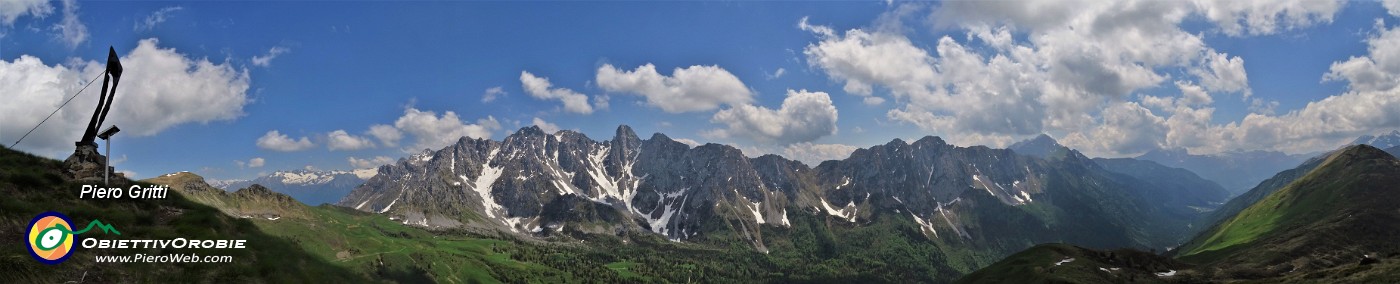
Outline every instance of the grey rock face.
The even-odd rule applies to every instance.
[[[415,154],[380,168],[377,175],[339,201],[339,205],[387,215],[408,224],[436,228],[465,227],[539,236],[576,233],[610,234],[653,233],[674,241],[721,243],[743,241],[764,252],[763,227],[791,227],[789,215],[824,216],[841,226],[859,226],[887,218],[912,219],[927,238],[943,238],[958,242],[983,242],[1022,249],[1021,245],[1005,245],[1007,238],[1036,241],[1103,240],[1104,246],[1158,245],[1136,227],[1156,221],[1150,212],[1136,211],[1144,201],[1124,184],[1075,151],[1064,148],[1065,157],[1049,160],[1001,149],[952,146],[933,136],[909,144],[901,140],[853,152],[849,159],[825,162],[814,167],[771,154],[750,159],[731,146],[712,144],[691,147],[659,133],[640,140],[630,127],[620,126],[610,140],[599,142],[573,130],[548,134],[535,127],[526,127],[500,141],[464,138],[443,149]]]

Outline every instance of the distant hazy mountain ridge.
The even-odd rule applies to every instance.
[[[1307,159],[1309,155],[1291,155],[1274,151],[1235,151],[1206,155],[1197,155],[1188,153],[1185,149],[1165,149],[1150,151],[1136,158],[1151,161],[1170,167],[1188,169],[1204,178],[1215,182],[1235,195],[1241,194],[1257,185],[1261,181],[1268,178],[1281,171],[1292,167]]]
[[[1364,135],[1353,141],[1350,145],[1357,145],[1362,144],[1369,145],[1381,149],[1386,149],[1400,146],[1400,130],[1395,130],[1389,133],[1375,136],[1369,135]]]
[[[212,186],[229,190],[236,190],[256,184],[261,185],[273,191],[286,194],[302,202],[313,206],[325,203],[334,203],[344,197],[352,190],[377,173],[377,169],[360,169],[351,171],[325,171],[303,170],[279,171],[250,180],[215,181],[208,183]]]

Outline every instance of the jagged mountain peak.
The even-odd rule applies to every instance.
[[[1060,144],[1054,139],[1046,134],[1041,134],[1033,138],[1012,144],[1008,149],[1020,154],[1033,156],[1043,158],[1061,158],[1082,156],[1076,151]]]
[[[560,130],[553,134],[556,136],[562,141],[567,140],[587,140],[591,141],[591,139],[585,134],[577,131],[564,129],[566,130]]]
[[[640,139],[630,126],[623,124],[625,125],[619,125],[616,130],[613,139],[612,139],[615,143],[620,141],[623,142],[640,141]]]
[[[620,125],[616,130],[614,137],[610,141],[610,146],[616,151],[620,151],[623,149],[635,149],[639,147],[642,141],[640,139],[630,127],[626,125]]]
[[[1018,145],[1033,145],[1050,146],[1063,147],[1057,140],[1047,134],[1042,133],[1032,138],[1014,143],[1011,147],[1015,147]]]
[[[489,139],[483,138],[473,138],[465,136],[464,136],[460,138],[452,145],[467,145],[476,143],[480,143],[486,141],[490,141]],[[428,150],[430,149],[426,149],[424,150]]]
[[[658,132],[657,133],[653,133],[653,135],[647,140],[650,141],[655,141],[659,142],[664,141],[675,141],[668,136],[662,133]]]
[[[931,136],[926,136],[913,143],[919,145],[929,145],[934,146],[947,145],[946,141],[937,136],[933,136],[929,135]]]
[[[416,154],[410,155],[406,157],[399,159],[399,162],[417,163],[418,164],[424,163],[430,160],[434,157],[434,152],[431,150],[426,148]]]
[[[522,135],[531,136],[543,136],[548,134],[536,125],[531,125],[529,126],[523,127],[515,132],[512,136]]]

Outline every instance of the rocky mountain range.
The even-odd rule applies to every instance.
[[[349,171],[322,171],[306,169],[297,170],[279,171],[250,180],[210,181],[208,185],[230,191],[245,188],[256,184],[273,191],[286,194],[301,202],[314,206],[325,203],[334,203],[345,197],[352,190],[377,174],[376,169],[360,169]]]
[[[1044,242],[1070,242],[1105,248],[1120,247],[1161,248],[1174,246],[1189,237],[1191,221],[1225,200],[1162,202],[1160,196],[1190,193],[1177,184],[1148,186],[1138,177],[1106,170],[1094,161],[1043,136],[1009,149],[952,146],[932,135],[911,143],[901,140],[854,151],[849,158],[810,166],[772,154],[750,159],[731,146],[711,144],[692,147],[659,133],[642,140],[628,126],[620,126],[611,140],[595,141],[580,133],[566,130],[551,134],[532,126],[522,129],[500,141],[463,138],[444,149],[424,151],[378,169],[378,174],[347,195],[338,205],[386,215],[403,223],[432,228],[465,228],[540,237],[585,234],[627,235],[637,233],[659,234],[672,241],[719,244],[742,242],[759,251],[766,251],[765,233],[791,227],[795,215],[824,217],[830,226],[866,226],[896,220],[913,221],[922,237],[945,242],[981,246],[1002,255]],[[1170,168],[1143,169],[1147,172]]]

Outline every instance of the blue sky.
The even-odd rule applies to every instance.
[[[129,129],[117,138],[113,153],[119,168],[145,177],[187,169],[217,179],[248,178],[278,169],[347,169],[396,159],[422,145],[441,145],[443,133],[500,139],[537,120],[606,141],[619,124],[629,124],[644,138],[655,132],[692,141],[732,144],[750,153],[777,153],[807,161],[842,157],[853,148],[936,134],[955,144],[1000,146],[1044,132],[1093,156],[1132,156],[1151,149],[1185,147],[1197,153],[1258,149],[1302,153],[1332,148],[1356,136],[1400,128],[1397,114],[1347,112],[1346,102],[1378,108],[1400,106],[1393,87],[1375,81],[1400,72],[1386,67],[1388,45],[1373,49],[1367,42],[1383,42],[1398,19],[1380,2],[1281,1],[1246,7],[1125,2],[1114,5],[1049,4],[1054,10],[1013,1],[981,2],[936,3],[836,2],[223,2],[135,1],[101,2],[23,1],[0,10],[0,85],[0,101],[13,101],[0,124],[0,140],[10,144],[95,74],[109,44],[125,57],[131,82],[124,80],[113,108],[119,113],[110,121]],[[94,87],[16,148],[58,158],[66,156],[96,98]],[[622,85],[640,67],[651,64],[669,89]],[[1115,38],[1081,34],[1085,23],[1127,27]],[[1355,57],[1370,59],[1376,67],[1349,73],[1335,65]],[[1212,63],[1227,64],[1242,59],[1244,80],[1232,79]],[[539,94],[530,92],[521,72],[550,82]],[[1121,17],[1135,11],[1183,14],[1165,19]],[[1010,45],[999,45],[977,33],[1005,31]],[[585,111],[570,107],[563,97],[586,96]],[[399,140],[369,132],[376,124],[400,135]],[[705,90],[737,85],[737,98]],[[1208,100],[1185,95],[1190,86],[1202,89]],[[331,133],[343,129],[346,139],[336,148]],[[613,68],[624,75],[603,79],[602,68]],[[505,94],[487,102],[483,97],[495,87]],[[697,73],[693,79],[678,79],[677,68]],[[712,107],[676,102],[689,99],[714,102]],[[973,65],[956,65],[957,58],[973,58]],[[167,119],[140,113],[172,113]],[[1107,77],[1085,77],[1107,69]],[[1308,106],[1333,96],[1333,103]],[[1020,13],[1033,7],[1044,15]],[[1123,84],[1103,83],[1116,76]]]

